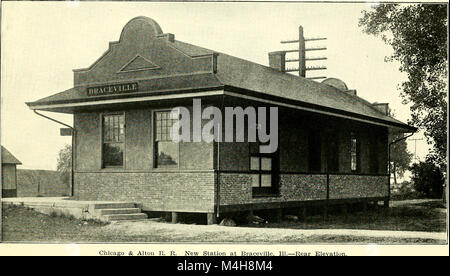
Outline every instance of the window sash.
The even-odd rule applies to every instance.
[[[250,156],[250,167],[252,182],[252,188],[273,188],[273,172],[272,168],[273,158],[260,156]]]
[[[351,156],[351,170],[353,171],[357,171],[358,167],[357,162],[357,157],[356,153],[352,153]]]
[[[155,114],[156,114],[155,119],[155,130],[156,134],[155,137],[155,141],[171,141],[173,140],[172,129],[173,126],[176,121],[179,121],[176,119],[172,119],[172,111],[156,111]]]
[[[268,173],[260,173],[256,174],[251,174],[252,188],[272,188],[273,186],[273,178],[272,174]]]
[[[271,188],[272,186],[272,175],[270,174],[262,174],[261,177],[261,179],[260,183],[261,187],[267,188]]]
[[[123,167],[124,161],[124,148],[123,143],[105,143],[103,146],[103,166],[106,167]]]
[[[260,171],[258,170],[260,170],[260,158],[258,157],[250,157],[250,170]]]
[[[355,172],[359,171],[359,157],[360,159],[359,152],[359,147],[358,143],[359,143],[358,137],[356,137],[355,133],[351,133],[351,137],[350,144],[351,142],[350,149],[351,167],[351,171]]]
[[[179,152],[178,143],[172,142],[160,141],[156,141],[155,144],[156,159],[155,161],[156,167],[177,167],[179,164]]]
[[[172,128],[174,124],[179,119],[172,119],[172,110],[162,110],[160,111],[155,111],[154,130],[154,168],[162,167],[166,168],[175,167],[179,167],[179,144],[173,141]]]
[[[272,172],[273,160],[274,159],[270,157],[256,156],[250,156],[250,171],[259,172]]]
[[[124,147],[125,137],[125,113],[120,113],[118,114],[104,114],[102,117],[102,128],[103,132],[102,139],[102,165],[105,169],[105,167],[123,167],[124,165],[125,145]]]
[[[261,170],[264,171],[272,171],[272,158],[269,158],[265,157],[267,158],[262,157],[261,160]]]
[[[125,138],[125,123],[124,114],[113,114],[109,115],[103,115],[103,143],[120,143],[124,142]]]

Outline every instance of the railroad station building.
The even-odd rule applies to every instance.
[[[285,57],[282,52],[269,53],[269,67],[176,40],[175,34],[165,33],[155,21],[146,17],[137,17],[126,23],[117,42],[110,42],[108,50],[88,68],[74,70],[74,85],[70,89],[27,104],[33,110],[73,114],[74,179],[73,188],[75,198],[82,200],[132,201],[140,204],[144,211],[176,213],[202,213],[207,215],[208,223],[213,223],[218,213],[267,209],[280,210],[315,205],[324,206],[363,201],[389,201],[388,148],[388,134],[397,132],[410,133],[417,129],[388,116],[388,104],[373,104],[361,98],[342,81],[330,78],[321,82],[285,73]],[[192,111],[193,99],[201,100],[202,110],[212,105],[224,111],[225,107],[278,107],[278,145],[273,153],[261,153],[258,142],[204,142],[174,142],[169,132],[175,120],[169,115],[173,107],[183,106]],[[203,119],[200,124],[204,125],[209,121]]]

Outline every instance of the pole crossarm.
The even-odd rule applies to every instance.
[[[310,57],[308,58],[304,59],[307,61],[324,60],[327,60],[327,57]]]
[[[305,38],[305,42],[312,41],[316,41],[327,40],[327,38],[323,37],[313,37],[309,38]]]
[[[327,50],[327,47],[323,46],[318,47],[306,48],[305,51],[316,51],[323,50]]]
[[[299,25],[298,39],[284,40],[280,41],[281,44],[298,44],[298,48],[294,49],[284,50],[283,53],[294,53],[298,54],[298,58],[284,59],[284,63],[298,62],[298,68],[286,68],[283,72],[298,72],[299,76],[306,78],[306,72],[313,70],[324,70],[328,69],[324,66],[313,66],[307,67],[306,64],[307,61],[312,61],[327,60],[327,57],[306,57],[306,51],[318,51],[327,50],[327,47],[323,46],[309,47],[308,48],[305,46],[306,42],[321,41],[328,39],[325,37],[311,37],[305,38],[304,35],[303,27]],[[308,79],[322,79],[327,77],[312,77]]]
[[[306,67],[306,70],[310,71],[313,70],[325,70],[328,68],[324,66],[313,66],[311,67]]]

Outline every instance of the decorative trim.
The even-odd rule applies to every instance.
[[[184,173],[210,173],[212,174],[216,172],[213,170],[190,170],[158,168],[150,168],[147,170],[136,170],[114,169],[108,170],[108,168],[106,168],[99,171],[76,171],[73,173],[86,174],[94,174],[115,173],[123,173],[130,174],[137,173],[135,174],[142,173],[152,174],[161,173],[173,173],[177,174]]]
[[[121,42],[121,40],[117,41],[114,41],[110,42],[107,50],[97,59],[89,67],[85,68],[73,69],[72,71],[75,73],[89,72],[90,71],[105,57],[112,51],[113,47],[119,45]],[[185,56],[192,59],[199,59],[207,57],[212,56],[217,53],[214,53],[195,56],[191,56],[179,49],[169,43],[165,44],[175,50],[179,52]],[[167,42],[164,37],[156,37],[156,40],[161,40]]]
[[[162,69],[161,67],[155,64],[139,54],[137,54],[137,55],[124,65],[115,73],[124,73],[142,71],[153,70],[157,70]],[[145,60],[151,67],[146,67],[137,69],[129,70],[124,70],[124,69],[135,61],[139,57]]]
[[[225,91],[221,90],[212,90],[214,91],[202,92],[190,93],[186,93],[167,95],[150,96],[142,97],[136,97],[124,99],[123,98],[107,100],[95,101],[81,102],[77,103],[57,104],[30,106],[30,109],[34,110],[38,110],[52,108],[63,108],[78,107],[87,106],[100,105],[120,103],[128,103],[148,101],[155,101],[169,99],[191,98],[207,96],[223,95]]]
[[[167,43],[167,47],[168,46],[173,49],[186,56],[192,59],[199,59],[212,56],[217,53],[202,54],[204,55],[191,56],[186,53],[170,43]]]
[[[126,79],[126,81],[136,82],[143,81],[158,80],[168,78],[178,77],[191,76],[207,74],[211,74],[213,72],[209,71],[199,71],[197,72],[187,73],[175,74],[163,76],[151,76],[143,78],[130,78]],[[74,88],[85,87],[93,85],[106,85],[111,84],[111,85],[115,84],[119,84],[123,82],[124,80],[110,80],[112,81],[106,83],[104,82],[94,82],[79,84],[74,86]]]
[[[320,175],[327,176],[325,175],[334,176],[343,176],[341,175],[348,176],[373,176],[386,177],[389,175],[387,174],[381,174],[361,173],[336,173],[316,172],[302,172],[294,171],[296,172],[290,171],[281,171],[277,174],[282,175]],[[246,170],[223,170],[222,168],[221,173],[228,174],[255,174],[255,172],[254,171]]]

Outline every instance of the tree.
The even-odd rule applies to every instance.
[[[414,185],[415,190],[420,193],[424,195],[428,198],[440,198],[443,196],[444,184],[444,178],[443,174],[438,167],[431,162],[420,162],[412,165],[411,169],[412,175],[412,181]]]
[[[72,149],[71,145],[66,144],[59,152],[59,153],[57,161],[57,171],[60,172],[61,176],[61,181],[66,184],[70,185],[71,176],[72,162]]]
[[[447,135],[447,103],[446,99],[448,90],[447,71],[448,64],[447,55],[447,29],[448,21],[446,4],[381,4],[368,11],[363,11],[359,24],[365,33],[381,37],[384,42],[393,47],[394,53],[385,60],[389,62],[395,60],[401,63],[400,71],[407,74],[408,80],[402,83],[400,87],[401,93],[404,103],[411,103],[411,119],[409,123],[423,130],[428,143],[434,145],[427,159],[440,166],[442,171],[446,169]]]
[[[391,164],[389,164],[391,170],[390,170],[394,177],[394,186],[397,186],[397,175],[401,178],[403,177],[405,172],[410,168],[410,164],[414,155],[408,151],[406,139],[397,142],[391,145],[390,150]],[[398,133],[394,134],[390,134],[388,138],[389,144],[394,141],[396,141],[404,137],[404,133]],[[395,119],[395,111],[389,108],[389,116]]]
[[[394,179],[394,185],[397,186],[397,176],[403,177],[405,172],[410,168],[410,164],[412,160],[413,154],[408,151],[407,146],[406,140],[403,140],[391,145],[390,149],[391,161],[391,171],[393,175]],[[403,134],[393,134],[389,136],[389,143],[396,140],[403,138]]]

